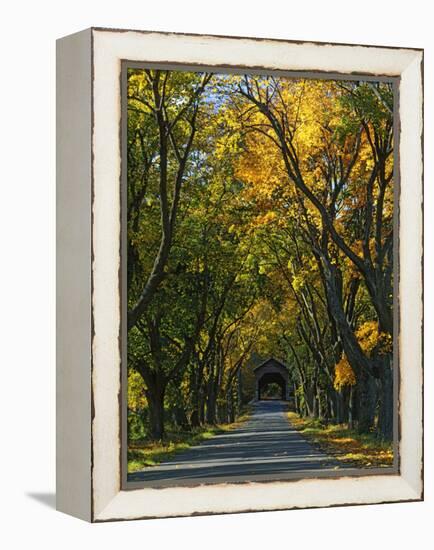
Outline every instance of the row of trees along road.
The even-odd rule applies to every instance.
[[[141,430],[153,439],[162,439],[169,423],[187,429],[210,423],[234,421],[241,401],[253,397],[241,389],[240,381],[251,373],[252,358],[273,355],[289,366],[298,413],[355,426],[361,433],[375,430],[383,439],[391,439],[393,422],[392,308],[393,302],[393,92],[389,83],[319,80],[130,69],[128,75],[128,350],[130,431]]]

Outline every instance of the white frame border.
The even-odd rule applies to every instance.
[[[92,521],[164,517],[219,513],[419,500],[423,498],[422,339],[423,306],[422,301],[422,220],[423,52],[418,50],[360,46],[302,43],[271,40],[92,29],[93,165],[92,248],[92,289],[93,336],[92,343],[92,391],[93,409],[92,432]],[[120,348],[119,344],[120,322],[120,145],[119,134],[121,110],[120,89],[121,60],[137,61],[260,68],[274,70],[369,74],[400,77],[399,111],[400,115],[400,279],[399,288],[400,310],[400,338],[399,345],[400,367],[400,474],[331,479],[310,479],[261,483],[211,485],[187,488],[121,490],[120,461]]]

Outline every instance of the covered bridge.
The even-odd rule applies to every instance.
[[[288,370],[284,364],[274,358],[269,358],[254,369],[256,388],[256,399],[261,400],[264,390],[268,385],[273,383],[279,385],[281,392],[281,400],[290,400],[292,396],[290,391],[289,376]]]

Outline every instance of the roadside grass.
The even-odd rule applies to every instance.
[[[227,432],[237,428],[249,418],[250,414],[250,408],[246,408],[235,422],[230,424],[206,425],[188,431],[178,430],[168,428],[164,440],[155,442],[148,439],[130,440],[128,444],[128,473],[132,473],[147,467],[152,467],[172,457],[178,453],[190,447],[213,437],[213,436]]]
[[[294,412],[287,412],[289,423],[304,436],[319,447],[325,452],[333,456],[338,460],[347,465],[355,467],[390,467],[393,463],[393,450],[392,443],[380,441],[374,434],[359,434],[354,430],[349,429],[345,424],[331,424],[325,425],[316,419],[305,418],[301,418]]]

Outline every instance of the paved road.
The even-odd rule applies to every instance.
[[[260,401],[254,405],[254,409],[251,418],[239,428],[214,437],[177,454],[171,459],[156,466],[128,475],[128,481],[145,483],[151,487],[159,487],[179,485],[194,485],[204,483],[282,479],[299,477],[301,472],[313,473],[337,468],[339,464],[330,457],[314,448],[288,423],[285,412],[286,404],[280,401]]]

